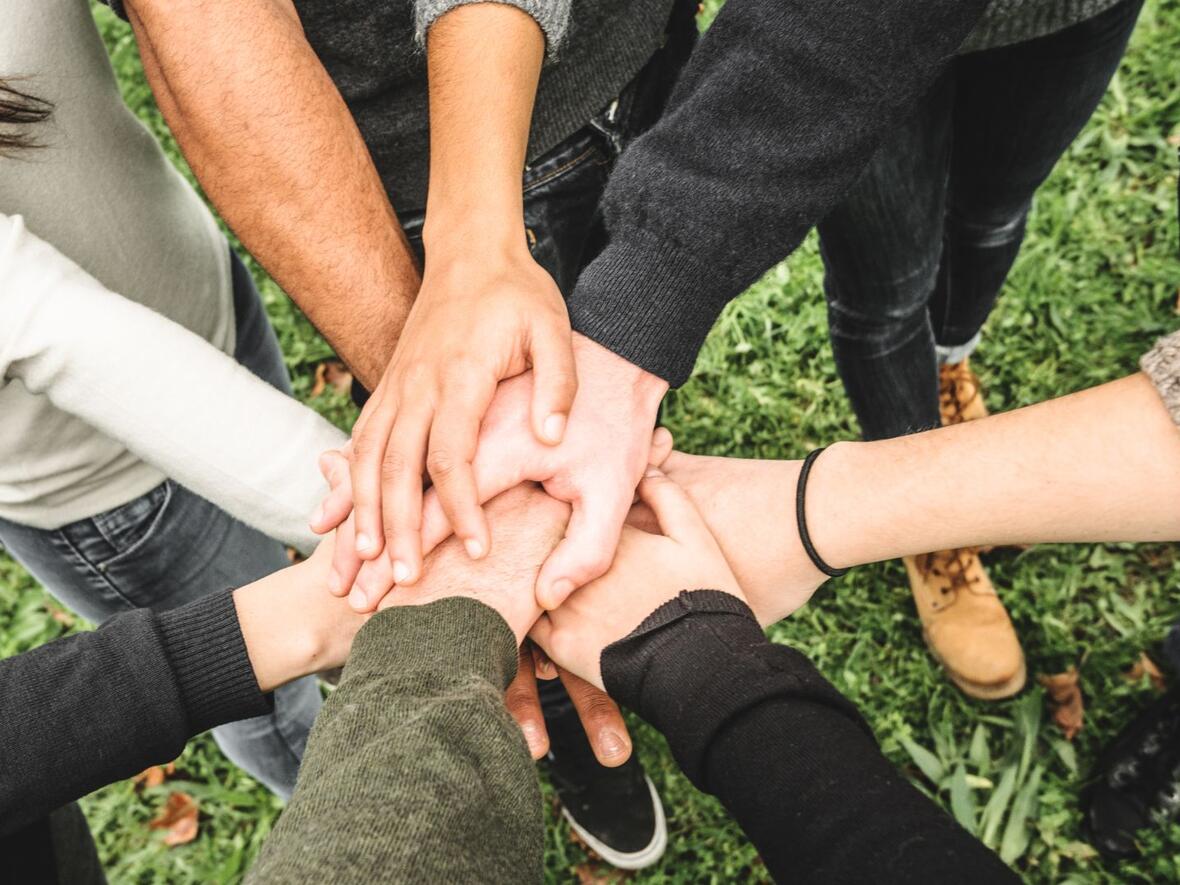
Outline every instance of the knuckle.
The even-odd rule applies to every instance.
[[[452,475],[459,465],[460,461],[453,456],[451,452],[445,449],[433,449],[427,455],[427,468],[431,476],[437,482],[445,479]]]
[[[584,697],[581,712],[581,718],[585,721],[601,723],[618,718],[617,709],[607,696],[594,689]]]
[[[394,481],[402,479],[406,474],[409,468],[408,462],[404,454],[396,449],[391,448],[383,456],[381,468],[383,478],[388,481]]]

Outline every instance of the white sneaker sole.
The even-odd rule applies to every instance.
[[[562,811],[563,816],[574,831],[601,859],[617,868],[625,870],[638,870],[646,868],[658,862],[665,852],[667,843],[667,832],[665,815],[660,797],[654,785],[645,774],[645,780],[648,786],[655,814],[655,831],[649,844],[636,852],[626,853],[613,849],[600,841],[582,827],[563,806]]]

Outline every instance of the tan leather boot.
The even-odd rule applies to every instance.
[[[1002,699],[1021,691],[1027,678],[1023,653],[1011,621],[983,567],[977,548],[967,548],[906,557],[904,562],[928,647],[953,681],[967,696],[987,700]],[[966,361],[940,367],[940,415],[945,426],[988,416],[979,380]]]
[[[954,364],[945,364],[940,367],[940,391],[939,402],[942,424],[946,426],[986,417],[988,412],[983,399],[980,381],[970,367],[968,358]]]
[[[1026,668],[1023,653],[1012,623],[981,563],[977,549],[967,548],[903,558],[927,645],[953,681],[966,695],[990,701],[1008,697],[1022,690],[1026,680]]]

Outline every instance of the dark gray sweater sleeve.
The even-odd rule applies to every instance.
[[[742,0],[725,4],[681,75],[662,120],[622,153],[602,203],[609,236],[607,247],[585,269],[568,303],[573,328],[675,386],[686,381],[705,338],[723,306],[794,249],[850,188],[888,129],[919,99],[982,13],[986,0]]]
[[[768,641],[745,603],[720,591],[702,590],[682,594],[660,608],[628,636],[604,650],[600,663],[607,692],[663,732],[678,763],[695,786],[718,797],[750,838],[776,881],[837,883],[1016,882],[1016,876],[994,854],[909,783],[880,753],[868,727],[855,709],[800,652]]]
[[[499,613],[470,598],[454,597],[419,606],[392,607],[373,616],[356,637],[339,686],[325,703],[310,734],[295,793],[247,878],[248,885],[329,882],[338,885],[368,885],[375,882],[482,883],[512,885],[541,881],[543,852],[542,806],[536,771],[519,728],[505,709],[502,693],[516,672],[516,639]]]
[[[225,591],[163,614],[143,609],[115,617],[95,631],[63,638],[0,662],[0,834],[14,830],[99,787],[177,757],[190,737],[216,725],[269,712],[271,700],[260,692],[245,647],[231,594]]]

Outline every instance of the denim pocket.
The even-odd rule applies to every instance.
[[[146,494],[127,503],[98,515],[89,520],[92,527],[91,537],[78,547],[87,553],[92,564],[102,572],[133,555],[144,545],[150,541],[164,519],[173,496],[174,486],[170,480],[166,480]]]

